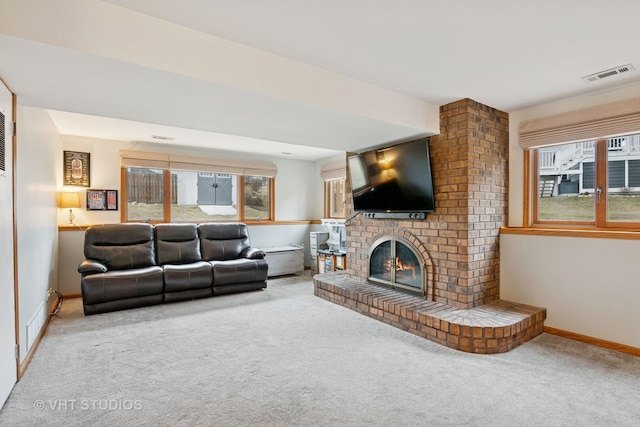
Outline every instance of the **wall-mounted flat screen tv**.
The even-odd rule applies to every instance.
[[[355,211],[384,212],[433,212],[435,208],[435,201],[429,153],[428,138],[389,147],[369,151],[349,156],[348,162],[354,207]]]

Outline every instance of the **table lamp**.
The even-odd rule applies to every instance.
[[[59,192],[59,208],[69,208],[69,225],[73,225],[74,215],[72,209],[75,208],[80,208],[80,198],[78,192]]]

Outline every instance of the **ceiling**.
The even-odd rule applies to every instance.
[[[465,97],[508,112],[563,98],[640,83],[639,69],[587,83],[582,77],[628,64],[640,69],[640,5],[637,0],[516,2],[507,0],[459,0],[452,2],[421,0],[325,0],[319,3],[288,0],[182,0],[179,5],[173,0],[20,0],[0,0],[3,12],[0,22],[0,75],[23,105],[48,109],[60,133],[117,140],[155,142],[312,160],[437,133],[437,107]],[[154,139],[152,135],[175,138],[169,141]]]

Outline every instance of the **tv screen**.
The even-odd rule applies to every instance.
[[[349,156],[348,161],[354,208],[357,211],[384,212],[433,212],[435,208],[435,201],[429,155],[428,140],[423,139],[386,148],[378,149]]]

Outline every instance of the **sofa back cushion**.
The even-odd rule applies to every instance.
[[[152,266],[156,265],[156,259],[154,235],[154,226],[144,223],[124,223],[120,224],[108,224],[89,227],[85,232],[84,253],[86,258],[97,260],[106,266],[110,270],[119,270]]]
[[[198,225],[198,230],[200,239],[202,259],[207,261],[214,260],[227,260],[239,258],[243,252],[250,247],[250,241],[247,226],[243,223],[204,223]]]
[[[162,265],[169,264],[183,264],[201,261],[201,256],[197,225],[195,224],[159,224],[155,226],[156,233],[157,255],[158,264]]]

